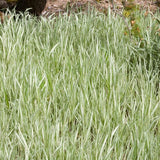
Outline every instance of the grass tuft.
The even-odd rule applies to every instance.
[[[90,159],[100,159],[98,160],[111,159],[160,159],[160,108],[159,71],[160,62],[159,51],[159,45],[160,37],[153,35],[156,31],[157,23],[149,16],[145,20],[141,16],[141,27],[143,27],[143,31],[142,35],[144,39],[143,48],[140,44],[140,40],[131,41],[129,37],[124,35],[125,24],[122,19],[111,15],[106,16],[96,13],[92,13],[88,15],[80,14],[49,19],[42,18],[39,20],[28,15],[22,16],[20,19],[13,16],[4,24],[0,26],[0,116],[0,159]]]

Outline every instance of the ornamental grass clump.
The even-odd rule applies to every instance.
[[[96,12],[91,12],[86,15],[82,13],[56,17],[47,19],[40,17],[37,21],[37,18],[28,14],[22,15],[20,20],[17,14],[12,16],[0,26],[0,135],[0,159],[6,159],[10,160],[21,159],[64,159],[69,160],[73,159],[80,160],[97,159],[104,160],[121,159],[119,160],[130,159],[136,160],[149,159],[159,159],[160,129],[160,89],[158,88],[159,80],[158,74],[153,69],[153,65],[152,61],[148,61],[150,68],[141,59],[154,51],[158,55],[151,43],[156,42],[151,34],[155,20],[148,16],[145,20],[141,17],[140,25],[143,29],[141,34],[145,40],[143,48],[140,47],[132,41],[129,36],[124,36],[125,23],[119,16],[113,16],[109,11],[107,16]]]

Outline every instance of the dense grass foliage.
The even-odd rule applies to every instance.
[[[160,45],[159,47],[160,38],[156,30],[158,26],[157,22],[150,16],[146,17],[140,16],[140,26],[142,30],[143,44],[136,38],[132,37],[132,41],[128,36],[124,36],[125,24],[121,17],[112,16],[109,11],[108,17],[97,13],[92,13],[88,15],[81,14],[48,19],[43,18],[40,20],[29,16],[25,16],[20,19],[12,17],[0,26],[0,141],[0,159],[38,159],[78,159],[85,160],[94,159],[105,160],[118,159],[122,160],[127,159],[137,160],[148,159],[160,160],[160,94],[159,85]]]

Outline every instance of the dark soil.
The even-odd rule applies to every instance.
[[[33,14],[38,16],[41,15],[41,14],[45,7],[47,0],[18,0],[17,4],[16,5],[16,11],[24,12],[26,9],[26,8],[30,8],[29,12]]]
[[[107,12],[108,7],[110,7],[112,10],[114,8],[120,11],[123,9],[122,0],[114,0],[114,6],[112,4],[109,0],[72,0],[49,0],[43,12],[42,11],[42,15],[47,17],[51,15],[55,15],[56,16],[60,14],[64,14],[72,12],[77,12],[81,11],[83,12],[88,11],[88,7],[91,7],[96,9],[97,10],[106,14]],[[156,1],[152,0],[135,0],[135,2],[140,8],[144,10],[153,12],[153,13],[159,10],[160,10],[160,9],[154,2]]]

